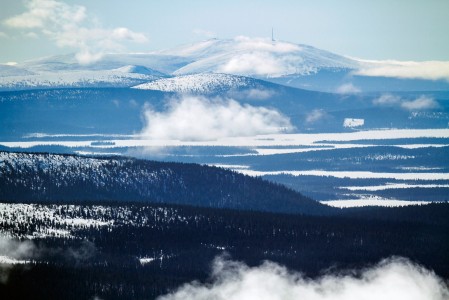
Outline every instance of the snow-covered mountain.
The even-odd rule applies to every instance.
[[[0,89],[7,90],[47,87],[128,87],[148,82],[163,77],[189,75],[204,73],[217,73],[244,76],[268,80],[272,82],[293,87],[327,92],[350,93],[373,91],[440,91],[449,89],[449,82],[447,73],[448,62],[419,62],[376,61],[350,58],[307,45],[261,38],[238,37],[233,39],[213,39],[165,50],[142,53],[114,53],[104,54],[100,60],[87,65],[79,64],[74,54],[60,55],[35,59],[13,65],[0,65]],[[176,80],[180,85],[184,81]],[[353,87],[348,91],[347,86]]]
[[[142,66],[127,65],[116,69],[108,70],[78,70],[58,72],[52,72],[48,71],[37,73],[31,73],[23,75],[4,76],[0,76],[0,90],[16,90],[46,88],[62,88],[93,87],[129,87],[160,78],[162,74]]]
[[[135,65],[159,71],[159,74],[155,71],[150,74],[162,76],[163,74],[180,75],[200,73],[221,73],[265,77],[276,77],[294,74],[305,75],[315,73],[322,69],[356,69],[361,64],[357,61],[306,45],[258,38],[237,37],[233,39],[212,39],[167,50],[146,53],[114,54],[105,54],[100,61],[87,65],[80,65],[73,54],[40,58],[20,63],[16,67],[36,73],[49,72],[61,72],[87,70],[111,70],[130,65]]]
[[[244,37],[236,37],[238,38],[225,40],[213,39],[173,49],[159,52],[162,54],[189,58],[192,62],[178,69],[173,73],[177,75],[206,72],[227,73],[232,74],[265,77],[277,77],[294,74],[301,75],[313,74],[323,69],[355,69],[359,67],[360,63],[354,60],[306,45],[292,43],[280,41],[273,41],[266,39],[256,39]]]
[[[24,69],[17,67],[13,65],[4,65],[0,64],[0,77],[15,76],[33,75],[34,73]]]
[[[139,85],[132,87],[138,89],[151,90],[155,90],[167,92],[171,92],[193,94],[206,94],[224,92],[240,89],[266,90],[267,85],[275,85],[263,81],[248,77],[227,74],[211,73],[200,73],[198,74],[184,75],[167,78],[163,78]]]

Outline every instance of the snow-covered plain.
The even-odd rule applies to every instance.
[[[98,145],[97,148],[128,147],[150,147],[154,146],[158,147],[171,146],[213,146],[244,147],[278,147],[283,146],[287,147],[296,146],[300,147],[295,152],[311,151],[341,148],[368,147],[373,145],[355,144],[351,142],[362,140],[381,140],[396,139],[419,138],[445,138],[449,139],[449,129],[388,129],[384,130],[375,130],[359,131],[340,133],[325,133],[307,134],[303,133],[281,134],[273,134],[239,137],[225,137],[207,141],[167,140],[160,140],[154,139],[150,136],[134,135],[135,138],[129,139],[129,135],[125,135],[120,139],[110,139],[111,145]],[[72,141],[65,140],[63,141],[46,141],[42,139],[31,141],[28,138],[27,141],[5,142],[0,141],[0,145],[11,147],[18,147],[27,148],[40,145],[58,145],[70,147],[82,147],[91,146],[92,142],[96,143],[96,140],[91,139]],[[449,144],[433,144],[391,145],[406,148],[439,147],[448,146]],[[276,148],[266,150],[257,149],[263,154],[276,154]],[[56,137],[61,135],[47,135],[44,133],[39,133],[45,137]],[[279,149],[279,153],[285,153],[286,149]],[[101,136],[101,134],[95,134],[91,136]],[[29,136],[34,136],[31,132]],[[306,146],[310,148],[300,148]]]
[[[244,169],[237,169],[235,170],[246,175],[253,176],[278,175],[286,174],[296,176],[324,176],[340,178],[361,179],[385,179],[408,180],[449,180],[449,173],[390,173],[382,172],[360,171],[336,171],[314,170],[294,170],[272,171],[259,171]]]
[[[420,201],[406,201],[391,199],[386,199],[378,197],[366,197],[368,198],[354,199],[337,200],[327,201],[321,201],[321,203],[331,206],[341,208],[358,207],[373,206],[396,207],[415,205],[426,205],[432,202]]]
[[[449,184],[417,184],[395,183],[387,183],[386,185],[368,186],[348,186],[340,187],[340,189],[348,190],[353,191],[379,191],[393,189],[397,189],[418,188],[449,188]]]

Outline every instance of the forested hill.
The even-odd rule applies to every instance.
[[[178,204],[220,208],[324,215],[330,213],[334,210],[283,186],[220,168],[191,164],[159,162],[120,157],[90,157],[41,153],[22,153],[0,152],[0,197],[1,201],[20,202],[33,202],[70,203],[88,201],[117,201]]]

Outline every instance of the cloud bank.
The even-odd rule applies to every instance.
[[[269,39],[261,38],[251,38],[243,36],[234,38],[235,46],[233,50],[235,54],[230,59],[226,61],[218,67],[217,72],[246,75],[277,76],[288,74],[292,74],[298,71],[298,67],[304,60],[296,54],[302,50],[300,46],[279,41],[274,42]],[[307,73],[309,70],[302,65],[301,71]]]
[[[71,5],[66,3],[53,0],[30,0],[25,3],[26,11],[21,14],[12,17],[5,20],[4,24],[10,27],[25,30],[25,36],[45,36],[54,42],[59,47],[67,47],[77,49],[76,58],[80,64],[88,64],[96,61],[100,59],[105,51],[119,51],[124,49],[123,43],[128,42],[143,43],[149,41],[144,34],[136,32],[124,27],[110,29],[106,29],[101,26],[98,21],[88,17],[85,6]]]
[[[161,296],[157,300],[204,300],[208,299],[223,300],[253,299],[264,300],[282,300],[286,299],[317,300],[415,300],[439,300],[448,299],[449,295],[448,286],[432,272],[405,259],[393,259],[385,260],[371,268],[345,275],[327,275],[315,280],[308,279],[297,273],[292,272],[274,263],[267,262],[258,267],[251,268],[241,263],[224,260],[220,258],[214,261],[212,276],[213,282],[209,284],[202,284],[195,282],[184,285],[172,294]]]
[[[353,73],[357,75],[370,76],[391,77],[407,79],[443,80],[449,81],[449,61],[425,61],[421,62],[388,60],[383,61],[363,60],[358,60],[363,63],[361,68]]]
[[[6,283],[8,280],[9,274],[14,264],[24,264],[28,262],[39,255],[39,251],[38,250],[33,242],[27,240],[23,241],[7,238],[0,236],[0,283]]]
[[[260,100],[265,100],[270,98],[277,94],[274,90],[263,88],[249,88],[251,89],[246,89],[239,91],[232,91],[232,90],[227,94],[231,97],[239,99]]]
[[[24,240],[14,239],[2,236],[0,236],[0,283],[5,283],[8,279],[10,271],[15,264],[28,264],[34,260],[41,259],[46,256],[54,256],[61,257],[70,262],[77,264],[85,261],[91,258],[95,255],[97,250],[95,245],[89,241],[83,241],[77,248],[70,247],[65,249],[59,248],[48,248],[41,244],[36,245],[32,240]]]
[[[345,95],[356,94],[361,92],[361,90],[357,87],[355,86],[351,83],[341,84],[336,90],[336,93]]]
[[[421,96],[413,100],[409,100],[403,99],[399,96],[390,94],[384,94],[379,97],[373,100],[373,104],[378,106],[391,107],[400,107],[403,109],[410,111],[418,111],[434,109],[439,108],[439,104],[434,99],[430,97],[425,95],[421,95]]]
[[[145,108],[144,115],[146,125],[141,133],[145,138],[166,140],[167,139],[199,141],[210,140],[226,137],[251,136],[261,134],[266,134],[277,133],[291,130],[292,126],[288,118],[275,110],[262,107],[256,107],[249,105],[241,105],[237,101],[230,99],[209,99],[202,97],[184,96],[184,97],[170,101],[166,111],[162,112],[157,112],[149,108]]]
[[[322,109],[315,109],[306,115],[306,123],[312,124],[310,123],[315,123],[322,120],[322,119],[327,117],[329,115]]]

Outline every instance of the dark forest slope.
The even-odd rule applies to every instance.
[[[83,201],[121,201],[181,204],[207,207],[310,214],[327,214],[334,210],[283,186],[220,168],[190,164],[159,162],[117,157],[90,157],[37,153],[22,153],[0,152],[0,200],[16,202],[31,202],[42,201],[56,203],[71,203]]]

